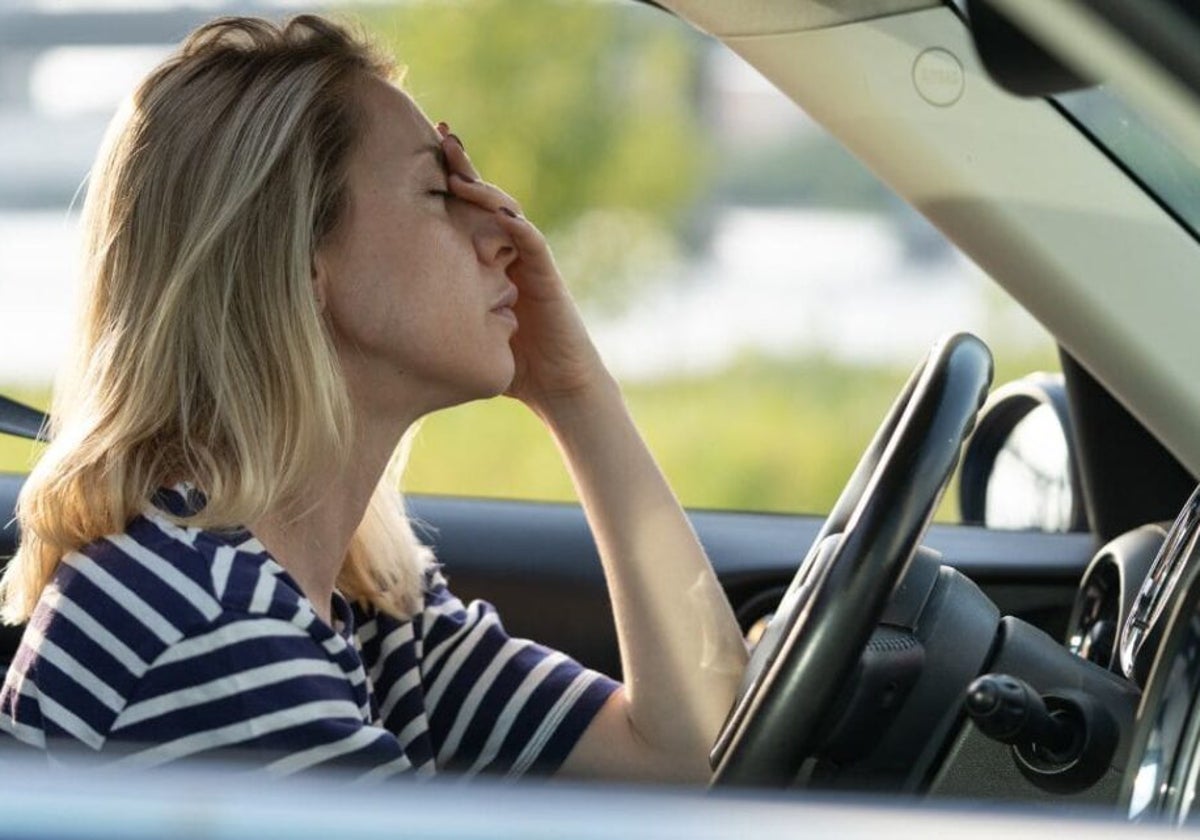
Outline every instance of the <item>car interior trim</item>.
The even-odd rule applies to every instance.
[[[770,0],[745,0],[733,5],[719,0],[659,0],[661,5],[700,29],[722,39],[762,36],[827,28],[937,6],[942,0],[798,0],[784,5]]]
[[[1191,363],[1195,321],[1185,309],[1160,306],[1161,300],[1188,298],[1200,269],[1194,238],[1047,101],[1020,99],[996,87],[979,63],[967,28],[954,8],[940,7],[837,27],[765,37],[726,39],[729,46],[768,77],[939,228],[1035,316],[1124,403],[1137,407],[1138,417],[1187,467],[1200,471],[1200,437],[1194,434],[1194,417],[1200,415],[1200,385]],[[966,92],[953,106],[934,108],[914,89],[910,70],[922,51],[935,46],[955,54],[966,72]],[[1129,284],[1132,275],[1145,281]]]

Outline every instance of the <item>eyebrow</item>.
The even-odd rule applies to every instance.
[[[417,157],[427,154],[433,155],[440,168],[445,171],[448,167],[444,150],[440,144],[431,143],[423,145],[413,152],[413,157]]]

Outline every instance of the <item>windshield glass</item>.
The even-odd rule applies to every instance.
[[[1060,95],[1055,99],[1112,157],[1132,173],[1154,196],[1175,214],[1193,235],[1200,236],[1200,171],[1186,155],[1154,126],[1104,87]]]

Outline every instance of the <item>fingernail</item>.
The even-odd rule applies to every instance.
[[[503,213],[511,218],[517,219],[521,216],[509,208],[504,206],[499,207],[499,212]]]
[[[449,125],[445,122],[438,122],[436,126],[438,133],[444,137],[449,133]]]
[[[465,146],[459,137],[455,134],[449,133],[447,137],[457,143],[465,153]]]

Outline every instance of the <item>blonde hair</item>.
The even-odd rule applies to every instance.
[[[313,286],[313,255],[342,217],[347,191],[347,159],[364,127],[357,92],[365,77],[394,78],[394,66],[348,30],[320,17],[303,14],[281,25],[254,18],[221,18],[199,29],[145,80],[110,128],[92,176],[85,208],[84,306],[72,363],[59,381],[52,410],[51,443],[26,482],[17,505],[22,543],[0,582],[0,609],[11,624],[26,620],[63,556],[103,536],[122,531],[162,485],[185,479],[204,492],[207,504],[179,524],[218,530],[256,522],[269,511],[294,510],[306,482],[350,459],[354,422],[343,377]],[[414,537],[390,470],[377,488],[352,542],[337,584],[347,596],[404,618],[416,609],[429,552]]]

